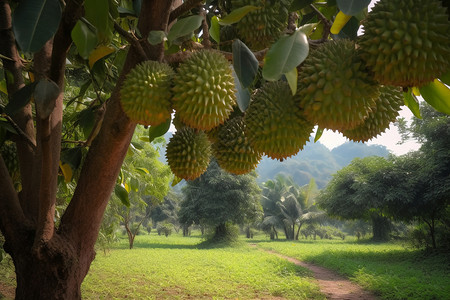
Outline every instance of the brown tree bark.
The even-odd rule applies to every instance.
[[[120,86],[127,73],[144,59],[163,60],[163,45],[153,46],[144,41],[141,45],[141,51],[131,46],[122,73],[107,105],[104,119],[99,133],[92,143],[83,166],[74,195],[61,220],[59,228],[55,228],[53,220],[56,199],[58,164],[60,159],[63,92],[57,98],[55,109],[49,117],[43,120],[33,120],[32,105],[27,105],[13,119],[28,138],[22,135],[15,136],[18,150],[21,168],[23,189],[19,196],[15,190],[1,155],[0,158],[0,229],[5,238],[4,248],[11,256],[15,265],[17,282],[16,299],[81,299],[81,284],[95,256],[94,248],[103,215],[128,148],[136,124],[131,122],[123,112],[120,106]],[[54,81],[63,91],[66,56],[72,43],[70,33],[83,11],[82,2],[75,0],[68,0],[57,33],[35,57],[34,71],[37,79],[46,77]],[[11,11],[8,1],[0,0],[0,53],[13,60],[3,59],[4,68],[14,75],[14,80],[8,83],[8,90],[10,95],[24,86],[21,61],[16,48],[11,25]],[[149,0],[143,2],[139,24],[139,29],[144,37],[152,30],[166,30],[172,5],[181,1]],[[141,55],[143,48],[147,57]]]

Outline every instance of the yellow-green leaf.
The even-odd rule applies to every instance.
[[[102,45],[93,50],[89,57],[89,66],[92,70],[93,65],[99,60],[114,52],[115,50],[114,48],[109,46],[104,46]]]
[[[292,70],[284,74],[291,89],[292,95],[295,95],[297,91],[297,85],[298,73],[297,68],[293,68]]]
[[[224,18],[223,19],[219,19],[219,24],[222,25],[230,25],[238,22],[246,15],[250,12],[259,9],[259,7],[248,5],[247,5],[234,10]]]

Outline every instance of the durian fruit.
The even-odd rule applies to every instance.
[[[241,19],[236,25],[239,37],[244,41],[249,48],[255,51],[264,49],[273,43],[282,33],[287,28],[288,20],[289,8],[291,4],[292,0],[231,0],[233,10],[249,5],[259,7],[259,9],[250,12]]]
[[[174,72],[170,66],[164,63],[153,61],[145,61],[132,69],[129,73],[124,81],[120,92],[121,96],[121,104],[124,111],[131,120],[139,124],[147,126],[149,125],[154,126],[158,125],[166,121],[170,118],[172,110],[170,101],[171,99],[171,82]]]
[[[275,82],[267,82],[253,95],[249,106],[245,112],[244,121],[246,125],[246,135],[250,143],[256,151],[263,153],[273,159],[277,159],[281,160],[295,154],[302,149],[308,140],[313,129],[313,124],[305,120],[303,113],[298,103],[292,94],[289,85],[283,81],[277,81]]]
[[[14,183],[16,183],[20,181],[20,174],[19,163],[17,155],[17,151],[15,143],[10,141],[5,141],[1,147],[0,148],[0,154],[2,157],[4,161],[13,182]]]
[[[220,167],[230,173],[239,175],[248,173],[255,169],[261,159],[262,155],[253,149],[249,142],[245,134],[245,125],[243,117],[236,117],[231,119],[230,119],[221,126],[218,135],[217,140],[213,145],[213,153]]]
[[[300,99],[300,104],[308,120],[323,129],[342,130],[353,128],[364,121],[379,94],[377,85],[367,73],[353,42],[349,40],[342,39],[321,44],[318,48],[312,51],[302,65],[299,73],[297,94]]]
[[[401,107],[404,103],[402,91],[400,87],[384,86],[380,86],[380,96],[376,101],[376,105],[369,114],[369,116],[365,119],[363,123],[352,129],[342,131],[344,136],[353,141],[358,142],[365,142],[373,138],[382,133],[389,128],[390,124],[395,121],[399,114]]]
[[[166,148],[166,158],[173,173],[178,177],[187,180],[192,180],[198,177],[205,172],[210,162],[211,150],[211,145],[206,135],[203,131],[193,129],[189,127],[184,127],[173,135],[169,141]]]
[[[203,50],[194,53],[180,65],[174,78],[173,97],[173,105],[180,120],[182,122],[193,128],[204,130],[208,130],[221,124],[228,118],[236,102],[234,80],[230,66],[227,60],[221,53],[211,50]]]
[[[438,0],[380,0],[373,8],[364,22],[364,33],[358,41],[361,49],[361,54],[367,65],[373,71],[375,79],[382,84],[406,87],[421,86],[443,74],[450,66],[450,24],[446,10]]]

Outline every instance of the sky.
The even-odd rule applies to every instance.
[[[366,143],[368,145],[383,145],[395,155],[402,155],[412,151],[418,150],[421,145],[413,141],[408,141],[401,145],[397,144],[401,141],[400,135],[396,126],[392,123],[389,129],[388,129],[382,134],[371,140]],[[341,133],[334,132],[326,129],[319,140],[321,143],[331,150],[332,149],[348,141]],[[406,120],[410,120],[414,117],[410,110],[406,107],[402,107],[403,108],[400,113],[400,117],[404,117]]]

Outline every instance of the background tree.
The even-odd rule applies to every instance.
[[[319,221],[324,215],[323,211],[319,211],[315,205],[315,197],[318,191],[314,179],[311,179],[309,184],[302,187],[300,187],[294,182],[292,177],[286,178],[284,176],[278,175],[274,180],[270,180],[264,183],[263,193],[263,197],[261,201],[264,211],[264,215],[263,226],[273,239],[277,234],[276,228],[279,227],[284,231],[286,238],[291,240],[298,239],[302,225],[306,223],[313,223]]]
[[[122,166],[115,189],[115,193],[109,209],[113,210],[120,220],[120,224],[124,226],[128,237],[130,249],[133,248],[134,238],[139,232],[142,225],[146,226],[149,220],[152,209],[162,203],[169,190],[169,182],[172,177],[169,167],[158,160],[159,154],[152,144],[142,141],[147,139],[143,135],[143,129],[139,128],[135,132],[127,155]],[[149,170],[153,170],[151,174]]]
[[[256,220],[261,213],[261,207],[259,203],[260,197],[260,190],[256,182],[256,174],[238,175],[230,174],[221,169],[215,161],[212,161],[205,173],[195,180],[187,182],[187,185],[183,189],[184,198],[180,205],[179,217],[182,224],[205,224],[214,229],[214,239],[220,239],[227,235],[226,223],[243,224]]]
[[[386,209],[385,201],[386,183],[383,179],[383,174],[389,166],[389,162],[385,159],[380,157],[369,157],[362,159],[354,159],[350,165],[338,171],[328,185],[321,193],[318,200],[319,206],[326,210],[331,215],[338,216],[345,219],[368,219],[372,221],[373,235],[373,240],[386,240],[389,238],[390,224]]]
[[[121,100],[127,97],[120,92],[126,77],[135,66],[145,61],[164,61],[175,67],[194,51],[207,48],[234,50],[222,54],[235,64],[238,106],[243,110],[248,106],[250,95],[266,81],[276,81],[285,76],[293,93],[298,91],[297,68],[312,52],[308,50],[344,36],[356,40],[360,20],[369,1],[306,1],[267,1],[259,3],[257,7],[238,7],[239,1],[162,0],[138,1],[121,0],[117,1],[98,0],[74,1],[41,0],[13,1],[0,0],[0,56],[2,61],[1,143],[6,140],[15,142],[20,172],[20,185],[8,171],[9,159],[2,154],[0,160],[0,229],[5,238],[4,248],[11,256],[15,264],[17,279],[16,299],[77,299],[81,297],[80,286],[95,255],[94,247],[105,210],[137,124],[122,111]],[[443,23],[426,30],[432,30],[419,38],[439,37],[422,43],[411,41],[412,53],[423,50],[419,45],[432,43],[423,56],[432,62],[405,57],[407,61],[433,68],[426,73],[420,68],[401,67],[409,74],[414,70],[431,76],[428,81],[445,74],[448,64],[448,23]],[[66,181],[74,180],[74,191],[56,227],[54,220],[60,170]],[[442,97],[432,87],[443,87],[439,80],[420,87],[424,97],[430,99],[430,94],[439,98],[437,108],[448,113],[448,97]],[[331,20],[345,13],[354,16],[339,37],[336,26],[330,35]],[[236,29],[249,48],[237,40],[221,38],[220,30]],[[431,16],[419,20],[448,21],[445,10],[431,7],[431,13],[439,14],[437,19]],[[150,127],[149,134],[152,138],[168,129],[168,120],[162,124]],[[269,20],[275,20],[270,29],[257,21],[262,14]],[[368,47],[367,62],[391,48],[371,53],[373,47]],[[65,96],[66,83],[78,87],[76,94]],[[426,7],[407,17],[429,12]],[[197,89],[211,95],[205,84]],[[333,116],[346,109],[337,109],[333,106]],[[390,34],[382,34],[389,37],[386,42],[395,41]],[[265,62],[260,73],[258,61]],[[371,76],[361,71],[360,78]],[[339,57],[334,62],[346,62]],[[409,88],[413,83],[401,84]],[[256,39],[251,39],[253,33],[257,33]],[[432,0],[439,8],[440,2]],[[317,74],[327,73],[317,69]],[[373,110],[367,106],[365,113]],[[197,77],[188,84],[195,84]]]

